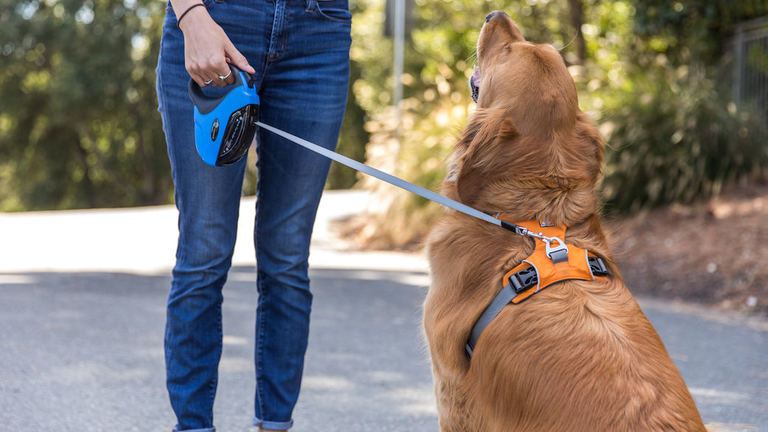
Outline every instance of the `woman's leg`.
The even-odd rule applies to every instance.
[[[213,406],[217,381],[217,370],[222,348],[222,289],[230,266],[235,240],[245,161],[226,167],[209,167],[202,162],[195,149],[194,142],[193,108],[187,93],[188,75],[184,67],[183,35],[176,25],[175,14],[168,8],[157,71],[158,79],[157,86],[159,106],[165,132],[175,188],[175,200],[179,213],[179,236],[172,284],[168,299],[165,344],[167,387],[173,409],[177,417],[176,431],[213,431]],[[255,65],[264,60],[259,55],[259,41],[265,39],[251,29],[267,13],[256,10],[256,6],[245,7],[246,2],[223,4],[205,0],[209,13],[225,30],[236,45]]]
[[[261,128],[258,135],[259,179],[255,241],[257,253],[259,295],[256,330],[256,366],[257,388],[255,403],[255,424],[266,429],[287,430],[292,424],[292,412],[299,394],[307,343],[312,295],[309,289],[308,266],[309,245],[316,212],[330,164],[329,160],[306,150]],[[346,103],[349,69],[350,20],[346,0],[330,0],[320,2],[327,14],[319,11],[317,0],[275,0],[278,7],[261,90],[261,121],[328,148],[335,149]]]

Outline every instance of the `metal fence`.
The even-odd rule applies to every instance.
[[[749,106],[757,110],[764,115],[766,122],[768,122],[768,16],[758,19],[749,21],[739,24],[736,29],[733,40],[733,91],[735,102],[741,106]]]

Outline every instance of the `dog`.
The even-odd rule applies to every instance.
[[[431,359],[441,432],[500,432],[705,431],[699,412],[681,376],[657,334],[623,282],[610,254],[600,219],[596,185],[601,174],[604,144],[594,124],[579,110],[576,87],[559,52],[553,46],[528,42],[512,19],[501,11],[487,16],[477,43],[478,66],[470,80],[478,107],[459,140],[442,190],[447,196],[489,213],[501,212],[511,221],[537,220],[567,226],[566,244],[587,249],[605,259],[610,275],[587,281],[569,280],[552,285],[519,304],[508,304],[482,333],[470,358],[464,349],[475,322],[500,289],[502,275],[533,252],[533,241],[488,223],[454,212],[447,212],[433,228],[426,241],[432,280],[424,305],[423,324]]]

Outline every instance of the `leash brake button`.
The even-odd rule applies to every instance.
[[[211,141],[215,141],[218,135],[219,129],[219,123],[218,119],[215,119],[212,125],[211,134]]]

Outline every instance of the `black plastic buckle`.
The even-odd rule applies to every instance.
[[[604,262],[602,258],[594,256],[590,256],[588,259],[588,263],[590,267],[591,272],[596,276],[605,276],[609,274],[607,267]]]
[[[510,274],[509,280],[511,288],[513,289],[515,293],[519,293],[524,290],[524,288],[522,284],[519,280],[516,273],[511,275]]]
[[[511,275],[510,275],[509,279],[510,285],[517,295],[518,294],[532,287],[538,283],[538,276],[535,268],[532,266]]]

